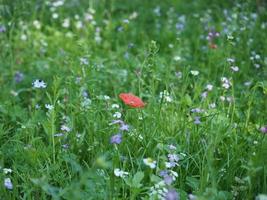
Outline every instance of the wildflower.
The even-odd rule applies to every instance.
[[[178,165],[176,162],[171,162],[173,161],[169,162],[165,162],[166,169],[167,168],[172,168]]]
[[[143,160],[144,164],[148,166],[152,169],[156,168],[156,163],[158,163],[151,158],[146,158],[144,159]]]
[[[209,84],[208,85],[207,83],[206,88],[208,91],[212,91],[213,87],[213,85]]]
[[[115,134],[117,135],[113,135],[110,139],[110,143],[113,144],[120,144],[122,141],[122,135],[120,134]]]
[[[58,13],[53,13],[52,16],[53,19],[57,19],[59,17]]]
[[[172,102],[173,100],[168,91],[166,90],[162,91],[164,92],[160,92],[159,97],[160,95],[160,99],[162,99],[167,102]]]
[[[201,94],[201,98],[204,99],[207,97],[208,93],[209,92],[205,91]]]
[[[199,108],[195,108],[191,109],[191,112],[194,113],[200,113],[204,111],[203,109]]]
[[[55,136],[53,137],[61,137],[65,135],[62,133],[58,133],[53,135]]]
[[[228,89],[230,88],[231,84],[231,82],[229,81],[230,80],[225,77],[223,77],[221,78],[222,86],[223,88]]]
[[[215,103],[211,103],[210,105],[209,103],[209,108],[212,109],[216,108],[216,104]]]
[[[237,72],[239,71],[239,67],[237,66],[231,66],[232,71]]]
[[[27,39],[27,35],[23,34],[22,34],[20,38],[22,41],[26,41]]]
[[[194,123],[198,125],[199,124],[201,124],[200,117],[196,116],[194,119]]]
[[[38,20],[34,20],[33,23],[33,24],[36,29],[40,29],[41,27],[41,25],[39,21]]]
[[[124,171],[117,168],[114,169],[114,174],[115,176],[123,178],[129,174],[129,173]]]
[[[119,112],[115,112],[113,115],[113,117],[117,118],[121,118],[122,114]]]
[[[176,61],[180,61],[182,58],[179,56],[175,56],[173,59]]]
[[[114,109],[118,109],[119,107],[119,105],[117,104],[113,104],[110,106]]]
[[[32,83],[32,84],[34,88],[46,88],[46,83],[43,81],[38,79],[36,80]]]
[[[109,125],[119,124],[123,124],[124,122],[123,121],[119,119],[120,120],[113,120]]]
[[[119,96],[120,98],[125,104],[131,106],[129,107],[137,108],[141,108],[145,106],[145,103],[138,97],[130,93],[121,93]]]
[[[77,29],[81,29],[83,26],[83,25],[82,21],[77,21],[75,25]]]
[[[54,109],[54,106],[50,104],[45,104],[45,109],[46,107],[49,111],[50,110]]]
[[[168,157],[169,161],[178,162],[179,160],[179,156],[176,154],[168,154]]]
[[[199,71],[195,70],[191,70],[190,73],[194,76],[198,76],[199,75]]]
[[[223,101],[227,100],[226,99],[224,96],[220,96],[220,100]]]
[[[233,58],[227,58],[227,62],[232,63],[236,62],[235,61],[235,59]]]
[[[3,168],[4,175],[5,174],[12,173],[12,169],[7,168]]]
[[[6,31],[6,27],[4,25],[0,25],[0,33],[2,33]]]
[[[179,199],[179,194],[173,189],[172,189],[168,190],[168,191],[165,195],[165,200],[179,200],[180,198]]]
[[[12,190],[13,189],[13,185],[10,178],[5,178],[4,181],[4,185],[7,189]]]
[[[169,146],[168,144],[168,148],[171,150],[176,150],[177,149],[174,145],[170,144]]]
[[[123,123],[122,125],[121,123],[120,130],[123,131],[129,131],[129,125]]]
[[[267,134],[267,125],[262,127],[261,126],[260,130],[262,133]]]
[[[62,132],[63,131],[70,132],[71,130],[71,128],[70,128],[66,125],[63,124],[61,127]]]
[[[86,58],[80,58],[80,64],[83,65],[88,65],[89,63],[88,59]]]
[[[16,83],[20,83],[24,78],[24,74],[20,72],[17,71],[14,76],[14,79]]]
[[[69,144],[65,144],[61,145],[63,149],[67,150],[69,148]]]
[[[182,72],[175,72],[175,75],[178,79],[182,78]]]
[[[197,198],[195,195],[191,194],[189,194],[188,197],[189,200],[196,200]]]
[[[67,28],[69,28],[70,24],[70,19],[66,18],[66,20],[65,18],[62,24],[62,27]]]
[[[168,175],[167,175],[165,176],[164,177],[164,181],[166,185],[171,185],[173,181],[173,180],[172,176]]]

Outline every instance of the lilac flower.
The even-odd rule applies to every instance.
[[[20,83],[24,78],[24,74],[20,72],[16,72],[14,76],[14,79],[16,83]]]
[[[5,178],[4,181],[4,185],[7,189],[12,190],[13,189],[13,185],[10,178]]]
[[[65,144],[61,145],[63,148],[64,150],[65,148],[65,150],[69,148],[69,144]]]
[[[194,113],[199,113],[203,112],[203,110],[199,108],[195,108],[191,109],[191,112]]]
[[[4,25],[0,25],[0,33],[5,32],[6,31],[6,27]]]
[[[198,125],[199,124],[201,124],[200,118],[201,117],[197,116],[194,118],[194,123]]]
[[[129,125],[123,123],[122,125],[121,123],[120,130],[123,131],[129,131]]]
[[[114,120],[108,125],[118,124],[122,124],[125,123],[121,120]]]
[[[168,191],[165,195],[165,200],[179,200],[180,198],[179,199],[179,194],[173,189],[172,189],[168,190]]]
[[[113,135],[110,139],[110,143],[113,144],[120,144],[122,141],[122,135],[120,134],[115,134],[117,135]]]
[[[169,161],[178,162],[179,160],[179,156],[176,154],[168,154]]]
[[[263,134],[267,134],[267,125],[262,127],[261,126],[260,130]]]
[[[164,181],[166,185],[171,185],[173,181],[173,177],[169,175],[165,175],[167,176],[164,176]]]
[[[168,175],[168,171],[166,170],[161,170],[159,173],[160,176],[163,177],[167,176]]]

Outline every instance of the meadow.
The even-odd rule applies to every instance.
[[[62,200],[235,200],[267,200],[267,194],[267,2],[262,0],[234,1],[203,0],[20,0],[0,0],[0,170],[0,200]]]

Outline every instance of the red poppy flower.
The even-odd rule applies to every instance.
[[[145,106],[145,103],[138,97],[130,93],[121,93],[119,96],[120,98],[125,104],[131,106],[129,107],[137,108],[141,108]]]
[[[217,45],[213,43],[212,43],[208,46],[213,49],[217,49]]]

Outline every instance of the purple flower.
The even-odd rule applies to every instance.
[[[122,135],[120,134],[115,134],[117,135],[113,135],[110,139],[110,143],[113,144],[120,144],[122,141]]]
[[[194,123],[198,125],[199,124],[201,124],[200,117],[196,116],[194,119]]]
[[[179,195],[174,189],[170,189],[170,191],[169,189],[165,196],[165,200],[179,200]]]
[[[267,125],[262,127],[261,126],[260,130],[263,134],[267,134]]]
[[[129,125],[123,123],[122,125],[121,123],[120,130],[123,131],[129,131]]]
[[[166,175],[165,177],[164,175],[164,180],[165,184],[170,185],[172,184],[173,180],[172,176],[168,175]]]
[[[161,170],[159,173],[160,176],[163,177],[167,176],[168,175],[168,171],[166,170]]]
[[[14,79],[16,83],[20,83],[24,78],[24,74],[18,71],[17,71],[14,76]]]
[[[6,27],[4,25],[0,25],[0,33],[5,32],[6,31]]]
[[[13,185],[10,178],[5,178],[4,181],[4,185],[7,189],[12,190],[13,189]]]
[[[110,125],[117,124],[121,124],[125,123],[121,120],[113,120],[110,124]]]

